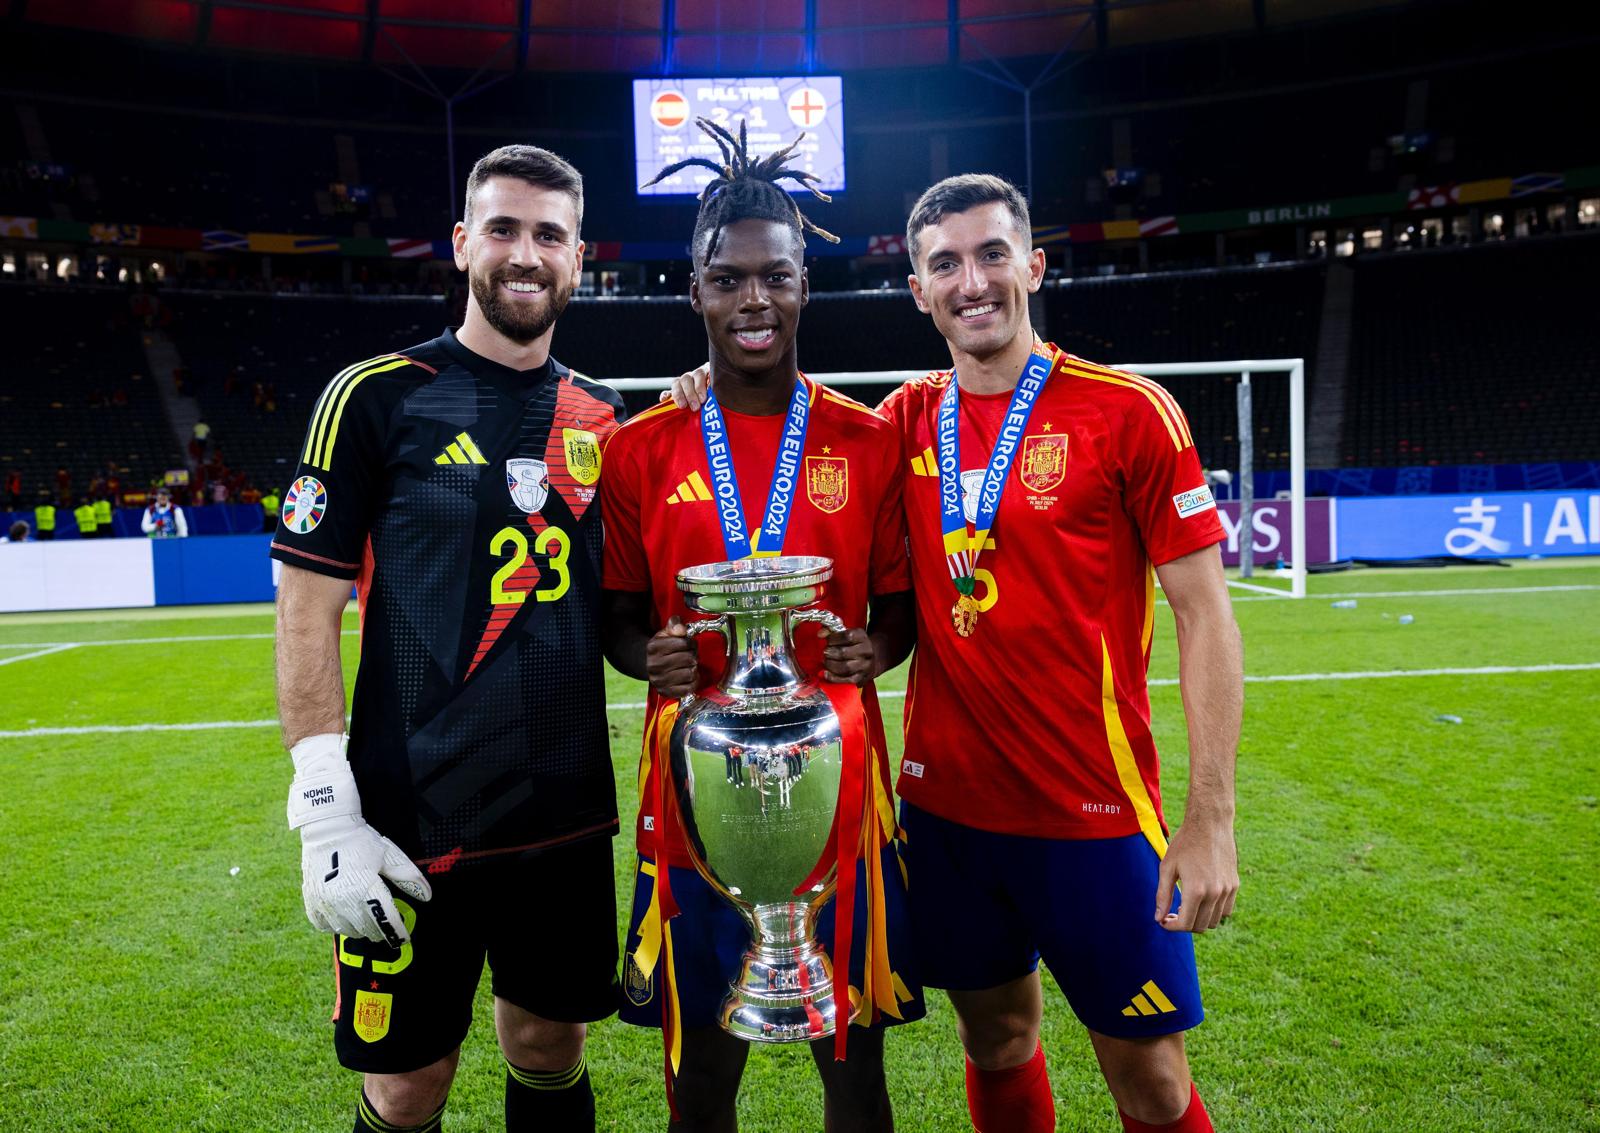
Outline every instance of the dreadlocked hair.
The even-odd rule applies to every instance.
[[[700,207],[691,243],[691,253],[706,240],[702,263],[708,263],[715,252],[723,227],[743,219],[769,220],[785,224],[801,236],[810,231],[835,245],[840,238],[816,225],[801,210],[797,202],[777,182],[792,179],[824,203],[833,199],[812,184],[820,179],[815,174],[784,164],[808,135],[801,133],[793,142],[762,159],[752,161],[748,149],[745,120],[739,120],[738,135],[703,117],[696,117],[696,125],[718,145],[723,157],[723,164],[701,157],[689,158],[663,168],[645,188],[691,165],[709,169],[716,175],[700,194]]]

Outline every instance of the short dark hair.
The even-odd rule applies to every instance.
[[[17,520],[10,526],[8,538],[13,542],[21,542],[26,540],[31,530],[30,525],[25,521],[21,520]]]
[[[1031,244],[1031,222],[1026,198],[1016,186],[1000,177],[990,174],[962,174],[943,179],[923,192],[913,208],[907,222],[907,246],[914,268],[919,254],[920,233],[925,228],[939,223],[949,216],[960,214],[980,205],[996,202],[1003,203],[1012,217],[1014,228]]]
[[[833,198],[815,187],[817,175],[785,164],[807,135],[803,134],[766,158],[752,159],[749,152],[745,119],[739,120],[738,135],[704,117],[695,119],[698,127],[719,146],[725,162],[721,165],[707,158],[689,158],[663,168],[646,186],[653,185],[680,170],[695,165],[717,174],[703,190],[690,246],[692,263],[707,264],[714,253],[724,226],[746,218],[782,223],[794,233],[799,258],[803,258],[805,232],[812,232],[835,244],[840,238],[812,223],[778,181],[792,180],[826,203]]]
[[[470,219],[475,193],[492,177],[501,176],[518,178],[534,186],[564,193],[573,201],[580,231],[583,214],[583,183],[581,174],[569,162],[552,152],[537,146],[517,144],[500,147],[483,156],[473,166],[467,182],[463,219]]]

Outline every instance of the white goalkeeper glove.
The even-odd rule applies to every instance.
[[[315,929],[389,944],[397,949],[410,935],[382,880],[386,878],[408,896],[421,902],[431,899],[431,887],[420,871],[390,839],[381,835],[362,819],[358,792],[345,755],[345,736],[323,733],[300,741],[291,751],[296,773],[288,797],[287,813],[290,829],[299,829],[302,839],[303,900],[307,916]]]

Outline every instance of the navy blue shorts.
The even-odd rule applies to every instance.
[[[743,917],[691,867],[671,867],[672,896],[681,913],[671,921],[674,967],[682,1024],[686,1028],[717,1026],[720,1008],[752,937]],[[878,1027],[922,1019],[926,1009],[913,961],[906,892],[896,849],[888,845],[882,851],[890,965],[895,975],[901,1018],[884,1015]],[[661,1027],[661,962],[647,979],[633,959],[639,944],[639,928],[648,911],[655,886],[656,863],[641,855],[638,862],[628,937],[623,961],[621,1019],[631,1025]],[[850,986],[859,993],[866,964],[866,871],[857,866]],[[834,950],[834,901],[830,898],[818,915],[818,939],[831,958]]]
[[[1114,839],[1063,840],[992,833],[939,818],[902,800],[901,815],[919,970],[926,986],[975,991],[1009,983],[1034,970],[1043,958],[1082,1024],[1099,1033],[1126,1038],[1150,1037],[1189,1029],[1204,1019],[1191,934],[1163,930],[1153,919],[1160,858],[1142,833]]]

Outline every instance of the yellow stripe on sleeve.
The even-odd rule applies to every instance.
[[[1174,422],[1161,398],[1148,388],[1134,381],[1105,372],[1098,372],[1081,368],[1074,362],[1067,362],[1066,367],[1068,372],[1076,376],[1136,390],[1144,395],[1156,409],[1164,424],[1177,450],[1181,451],[1190,446],[1191,442],[1186,444],[1182,433]]]
[[[1092,371],[1102,375],[1127,381],[1146,392],[1147,396],[1153,396],[1166,406],[1183,437],[1186,447],[1194,443],[1184,414],[1171,392],[1154,380],[1130,371],[1121,371],[1073,357],[1069,364],[1082,370]]]
[[[318,459],[313,462],[315,466],[331,472],[331,459],[343,412],[357,386],[370,376],[394,370],[412,364],[411,359],[397,358],[392,361],[363,370],[348,379],[344,386],[332,415],[331,422]]]
[[[324,389],[316,403],[307,433],[306,441],[301,460],[308,464],[313,460],[313,454],[320,445],[322,433],[326,420],[325,415],[327,408],[337,396],[344,382],[351,375],[362,368],[390,356],[386,355],[360,362],[341,370]]]

